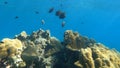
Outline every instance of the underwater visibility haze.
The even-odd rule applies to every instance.
[[[120,51],[120,42],[119,44],[120,38],[120,0],[0,0],[0,37],[1,41],[3,38],[12,38],[16,35],[23,31],[25,31],[29,34],[31,34],[33,30],[34,31],[35,31],[41,28],[45,30],[49,29],[51,33],[51,35],[56,37],[61,40],[63,40],[63,35],[65,30],[71,30],[79,32],[82,35],[86,36],[90,38],[94,38],[97,42],[100,42],[111,48],[114,48]],[[60,19],[60,13],[63,13],[63,17],[62,15]],[[57,11],[59,11],[57,17]]]
[[[120,0],[0,0],[0,54],[0,68],[120,68],[120,14]]]

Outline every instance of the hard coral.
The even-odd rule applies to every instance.
[[[115,50],[111,50],[103,45],[103,44],[95,42],[93,39],[91,39],[82,36],[76,32],[70,31],[72,30],[67,30],[64,35],[64,40],[65,41],[61,42],[57,39],[55,37],[51,37],[50,34],[49,30],[43,31],[45,30],[40,29],[40,30],[34,32],[30,35],[27,35],[24,31],[20,34],[15,37],[15,39],[3,39],[0,43],[0,67],[3,68],[11,67],[12,68],[23,68],[21,67],[28,68],[120,68],[120,54],[119,52]]]
[[[67,30],[64,35],[64,43],[65,43],[67,48],[72,49],[77,49],[84,48],[94,43],[95,43],[95,41],[91,39],[89,39],[86,37],[81,36],[76,32],[72,32],[72,30]]]
[[[120,58],[117,53],[112,50],[110,50],[105,47],[101,44],[100,43],[98,47],[98,44],[94,44],[93,46],[88,48],[88,47],[84,49],[82,49],[84,48],[80,49],[80,55],[82,56],[79,56],[79,61],[76,61],[75,64],[77,66],[80,68],[119,68],[120,66]],[[112,62],[111,59],[111,55],[112,57]]]
[[[50,36],[50,34],[49,30],[44,31],[44,30],[41,29],[37,31],[32,33],[29,37],[28,35],[27,37],[23,42],[26,44],[23,44],[27,47],[26,48],[22,54],[23,60],[25,60],[25,63],[26,61],[28,67],[32,64],[31,61],[32,63],[33,61],[34,65],[33,67],[37,68],[42,67],[40,68],[47,67],[53,67],[51,66],[55,63],[53,62],[54,60],[54,56],[52,56],[53,54],[59,51],[60,51],[60,50],[62,46],[60,42],[60,41],[55,38]],[[22,39],[20,40],[22,41]],[[30,60],[31,62],[29,62]]]
[[[23,51],[23,46],[20,40],[16,39],[10,39],[6,38],[2,40],[2,43],[0,43],[0,57],[1,59],[5,57],[8,57],[5,59],[10,59],[5,62],[11,62],[9,63],[7,64],[13,63],[15,67],[20,67],[20,64],[23,63],[24,65],[22,66],[25,66],[25,64],[22,59],[21,56],[21,55]],[[11,61],[11,60],[12,60],[13,61]]]

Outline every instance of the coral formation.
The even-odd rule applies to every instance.
[[[115,52],[117,51],[111,50],[110,50],[104,46],[104,45],[99,43],[100,44],[96,43],[98,44],[95,44],[91,47],[88,48],[88,47],[84,49],[82,49],[84,48],[80,49],[80,54],[82,55],[78,57],[81,58],[79,60],[75,62],[75,65],[79,67],[80,68],[119,68],[120,66],[120,53]]]
[[[37,31],[32,33],[32,35],[28,36],[27,37],[25,31],[23,36],[23,32],[19,35],[15,37],[18,39],[22,41],[23,41],[24,45],[25,47],[26,45],[26,48],[22,54],[23,59],[26,61],[27,65],[26,67],[30,67],[31,64],[36,64],[32,67],[39,68],[39,67],[43,68],[45,67],[47,68],[51,68],[54,62],[53,63],[54,59],[54,56],[52,56],[54,53],[59,51],[62,47],[62,46],[59,40],[58,40],[54,37],[50,37],[50,33],[49,30],[44,31],[44,30],[41,29]],[[37,61],[37,65],[36,63]],[[30,58],[32,59],[29,59]]]
[[[21,42],[22,41],[20,41],[17,39],[11,39],[5,38],[5,40],[4,38],[0,44],[0,56],[1,60],[4,60],[4,63],[3,61],[4,65],[3,66],[7,65],[10,64],[8,65],[13,64],[13,66],[18,67],[24,67],[25,65],[25,61],[24,63],[21,57],[21,55],[23,51],[24,47]],[[13,63],[12,64],[12,62],[13,62]],[[21,64],[22,64],[22,65],[21,66]]]
[[[110,48],[105,47],[105,45],[96,42],[95,40],[82,36],[78,33],[71,30],[67,30],[64,34],[64,39],[61,43],[57,38],[53,37],[51,37],[49,29],[45,31],[41,29],[39,30],[34,32],[30,35],[26,35],[28,34],[24,31],[20,34],[15,36],[15,38],[13,39],[6,38],[1,41],[0,44],[0,67],[3,68],[8,68],[6,67],[15,68],[120,68],[120,53],[117,51],[113,49],[108,49]]]
[[[74,48],[74,50],[87,47],[94,44],[95,42],[95,40],[87,38],[87,37],[80,36],[79,33],[75,32],[72,32],[72,30],[67,30],[64,35],[64,43],[67,44],[66,47],[73,50]]]

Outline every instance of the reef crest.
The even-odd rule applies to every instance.
[[[77,32],[73,32],[72,30],[66,30],[64,34],[64,39],[62,42],[57,39],[58,38],[52,37],[51,38],[50,31],[48,30],[45,31],[41,29],[39,30],[34,32],[30,35],[26,35],[28,34],[24,31],[17,35],[13,39],[5,38],[0,42],[0,67],[3,68],[8,68],[6,67],[15,68],[120,68],[120,53],[117,51],[116,50],[107,48],[106,46],[101,43],[97,43],[95,40],[82,36]]]

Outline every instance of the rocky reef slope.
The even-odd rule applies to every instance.
[[[58,38],[52,37],[51,36],[49,30],[43,31],[45,30],[40,29],[40,30],[34,32],[30,35],[27,35],[25,31],[21,32],[20,34],[15,36],[13,39],[5,38],[0,42],[0,67],[3,68],[120,68],[120,53],[114,49],[111,50],[100,43],[97,43],[95,40],[82,36],[78,33],[71,30],[67,30],[64,34],[64,39],[62,42],[57,39]]]

